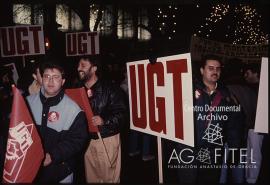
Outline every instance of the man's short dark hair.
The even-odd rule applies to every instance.
[[[201,66],[199,67],[204,68],[207,62],[207,60],[215,60],[219,62],[221,66],[223,66],[221,57],[220,57],[216,55],[210,54],[208,54],[203,56],[202,55]]]
[[[82,59],[88,61],[93,65],[99,67],[100,67],[101,63],[100,62],[100,57],[96,55],[82,55],[84,56],[80,56],[79,59],[79,60]]]
[[[242,71],[244,75],[246,71],[249,70],[253,73],[257,73],[257,77],[260,78],[260,76],[261,64],[255,63],[249,63],[251,64],[246,64],[243,66],[243,70]]]
[[[256,63],[249,63],[251,64],[247,64],[243,66],[243,72],[246,72],[247,70],[251,70],[252,73],[257,73],[259,76],[260,73],[261,65]]]
[[[62,78],[65,78],[65,74],[64,69],[61,64],[60,65],[61,59],[59,58],[53,57],[49,56],[51,57],[47,57],[43,58],[43,61],[40,67],[40,73],[42,77],[43,75],[45,70],[50,69],[55,69],[59,70],[62,76]]]

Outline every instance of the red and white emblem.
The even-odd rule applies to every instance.
[[[59,113],[55,111],[51,111],[53,112],[49,112],[48,115],[48,121],[51,122],[55,122],[59,120]]]
[[[17,177],[20,171],[26,155],[27,151],[33,143],[32,137],[31,136],[33,128],[33,124],[26,125],[23,121],[16,126],[9,129],[9,133],[10,137],[8,140],[7,145],[7,149],[5,163],[8,161],[12,162],[13,165],[10,165],[5,168],[3,174],[3,178],[8,182],[12,183],[12,182],[16,182]],[[9,180],[11,176],[15,177],[13,181]]]

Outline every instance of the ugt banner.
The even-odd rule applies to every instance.
[[[156,64],[151,64],[148,60],[144,60],[127,63],[127,70],[129,86],[130,118],[130,128],[138,131],[168,139],[177,142],[185,144],[190,146],[194,146],[194,133],[193,110],[192,75],[190,54],[183,54],[179,55],[176,55],[158,58]]]
[[[78,32],[74,33],[66,33],[66,56],[70,56],[89,55],[95,55],[100,53],[99,44],[99,36],[97,32]]]
[[[0,34],[1,56],[4,57],[23,56],[28,55],[36,55],[45,54],[44,35],[43,30],[43,26],[41,25],[28,25],[26,26],[20,26],[4,27],[0,27]]]
[[[13,93],[13,100],[11,117],[10,121],[6,153],[4,166],[3,177],[3,183],[31,183],[34,179],[39,169],[41,163],[43,159],[44,155],[40,138],[24,100],[19,91],[15,86],[12,87]]]

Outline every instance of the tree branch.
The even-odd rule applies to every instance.
[[[97,18],[95,23],[93,31],[97,31],[98,25],[99,27],[100,22],[102,19],[103,14],[104,6],[105,5],[101,4],[100,5],[98,12]]]

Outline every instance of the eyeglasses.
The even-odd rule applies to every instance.
[[[45,74],[44,73],[43,78],[45,81],[49,81],[51,79],[54,81],[60,81],[62,79],[61,75],[51,75]]]

